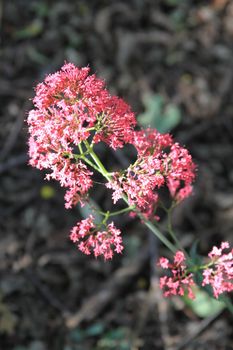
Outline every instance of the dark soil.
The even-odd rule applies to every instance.
[[[2,36],[0,74],[1,115],[0,122],[0,301],[0,350],[95,350],[212,349],[233,349],[232,314],[226,309],[217,315],[201,318],[181,299],[168,300],[163,298],[158,287],[159,272],[155,266],[156,259],[167,252],[137,220],[121,217],[117,222],[123,233],[125,245],[124,254],[108,262],[82,255],[68,240],[70,229],[83,215],[79,208],[67,211],[64,207],[63,190],[55,183],[45,183],[43,173],[28,166],[26,116],[32,105],[33,87],[49,73],[57,71],[66,60],[81,66],[89,65],[92,71],[105,80],[111,91],[121,96],[130,104],[137,115],[145,111],[143,101],[145,94],[155,94],[163,97],[165,105],[174,104],[182,114],[181,122],[172,129],[173,136],[189,149],[198,167],[198,173],[194,194],[174,212],[173,224],[187,250],[195,240],[199,240],[199,253],[206,254],[213,245],[225,240],[232,243],[233,215],[233,22],[233,1],[221,0],[204,1],[178,0],[140,0],[116,1],[13,0],[1,2]],[[116,168],[120,162],[129,162],[127,154],[115,156],[110,151],[105,153],[100,150],[108,165]],[[100,188],[95,194],[95,199],[107,207],[111,201]]]

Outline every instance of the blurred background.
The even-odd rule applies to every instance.
[[[82,255],[68,240],[70,228],[86,213],[79,209],[68,210],[64,208],[63,191],[56,183],[43,181],[45,174],[28,166],[27,127],[25,120],[32,106],[33,88],[48,74],[57,71],[65,61],[81,66],[90,65],[92,73],[104,79],[111,92],[122,97],[131,105],[143,127],[150,125],[162,132],[171,132],[174,138],[189,149],[198,167],[198,174],[193,195],[174,212],[173,223],[183,245],[188,249],[199,239],[199,253],[206,254],[213,245],[225,240],[232,242],[233,214],[233,98],[233,1],[221,0],[198,1],[184,0],[130,0],[126,1],[96,0],[84,1],[46,0],[3,0],[0,5],[1,35],[0,62],[0,261],[0,350],[78,350],[233,349],[232,315],[219,304],[214,303],[203,294],[198,293],[198,302],[190,305],[186,299],[164,299],[158,287],[159,272],[155,265],[156,258],[167,253],[138,221],[125,216],[118,219],[116,223],[122,230],[125,247],[124,254],[108,262]],[[113,169],[130,163],[128,154],[116,155],[102,150],[101,156]],[[102,189],[94,193],[95,201],[108,206],[110,199]]]

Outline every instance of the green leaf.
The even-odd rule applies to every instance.
[[[105,337],[112,340],[116,340],[121,339],[125,337],[127,333],[127,329],[123,327],[119,327],[106,333]]]
[[[130,350],[131,348],[129,338],[129,329],[125,327],[119,327],[108,332],[98,341],[97,348],[99,350]]]
[[[25,39],[37,37],[43,30],[43,23],[40,19],[36,18],[38,19],[33,20],[30,24],[15,33],[15,38],[20,39]]]
[[[194,288],[194,293],[196,298],[193,300],[190,299],[186,296],[182,297],[187,306],[188,305],[197,316],[204,318],[206,318],[218,313],[219,312],[225,308],[225,304],[221,301],[219,301],[209,296],[205,291],[200,289],[198,287]]]
[[[91,326],[86,329],[85,334],[89,336],[95,336],[99,335],[103,333],[105,328],[104,324],[99,322],[100,323],[97,323]]]
[[[144,127],[153,126],[154,120],[157,120],[160,116],[162,112],[163,102],[164,104],[163,97],[159,95],[147,95],[149,94],[143,96],[143,103],[145,107],[145,112],[139,115],[138,117],[138,121],[140,125]]]
[[[164,98],[161,95],[155,94],[153,95],[144,95],[143,101],[145,108],[145,112],[138,116],[138,121],[141,126],[145,128],[148,127],[156,128],[159,132],[164,133],[171,131],[175,127],[180,123],[181,119],[181,113],[179,108],[173,104],[165,104]]]
[[[165,133],[170,131],[178,125],[181,121],[181,113],[179,108],[172,104],[170,104],[166,107],[163,120],[161,120],[161,124],[160,131],[161,133]]]

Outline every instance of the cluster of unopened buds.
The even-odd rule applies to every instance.
[[[121,233],[109,219],[113,216],[128,212],[139,217],[175,255],[173,264],[165,258],[160,259],[159,265],[170,272],[170,276],[161,277],[160,284],[165,296],[176,295],[182,295],[187,291],[189,297],[193,299],[194,271],[186,263],[187,258],[183,252],[177,248],[175,236],[172,232],[173,243],[153,225],[153,220],[158,220],[157,209],[161,205],[160,188],[167,188],[171,198],[172,208],[182,201],[192,193],[192,186],[195,176],[195,166],[188,151],[175,142],[169,134],[161,134],[155,129],[142,130],[138,127],[135,116],[128,104],[118,97],[111,95],[105,87],[104,82],[95,76],[89,74],[90,68],[79,68],[70,63],[65,65],[57,73],[49,75],[36,88],[36,95],[33,100],[34,107],[29,113],[27,121],[29,126],[29,148],[30,164],[40,170],[44,169],[49,170],[46,179],[55,179],[66,189],[65,198],[65,208],[70,208],[79,203],[83,206],[89,202],[89,194],[94,182],[93,177],[95,172],[100,173],[105,179],[106,188],[111,189],[114,204],[121,198],[127,207],[114,213],[99,211],[103,218],[102,222],[96,222],[93,215],[77,223],[71,231],[70,238],[84,254],[103,255],[105,259],[111,259],[115,253],[121,253],[123,249]],[[214,247],[209,255],[210,261],[206,265],[200,266],[199,270],[203,271],[203,286],[208,284],[213,287],[213,292],[216,299],[222,292],[233,290],[232,277],[232,252],[223,255],[222,250],[230,247],[226,243],[222,243],[221,248]],[[128,168],[113,172],[108,172],[95,151],[95,145],[101,142],[114,151],[127,145],[133,146],[136,154],[136,160]]]

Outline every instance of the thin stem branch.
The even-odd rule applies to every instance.
[[[157,237],[171,252],[175,253],[177,250],[176,246],[173,245],[160,231],[152,222],[145,218],[142,214],[137,212],[137,214],[142,220],[145,224]]]
[[[168,223],[167,226],[168,233],[169,233],[171,237],[174,241],[176,245],[180,249],[184,251],[184,249],[177,238],[172,228],[172,223],[171,212],[171,208],[167,210]],[[185,251],[186,255],[188,254]]]
[[[107,213],[108,213],[108,218],[109,217],[118,215],[131,211],[135,210],[135,207],[131,206],[114,212],[109,212],[111,213],[107,212],[105,212],[99,211],[100,214],[104,216],[107,215]]]
[[[80,155],[75,155],[75,157],[76,157],[83,160],[85,162],[97,171],[102,174],[102,173],[97,166],[86,157],[85,158],[85,154],[90,153],[88,152],[83,152],[82,145],[80,144],[82,143],[78,144],[79,152],[80,150]]]
[[[89,152],[90,155],[96,164],[99,168],[99,172],[109,181],[111,180],[111,177],[106,169],[102,163],[99,158],[93,150],[93,148],[89,145],[88,141],[84,141],[86,147]]]

